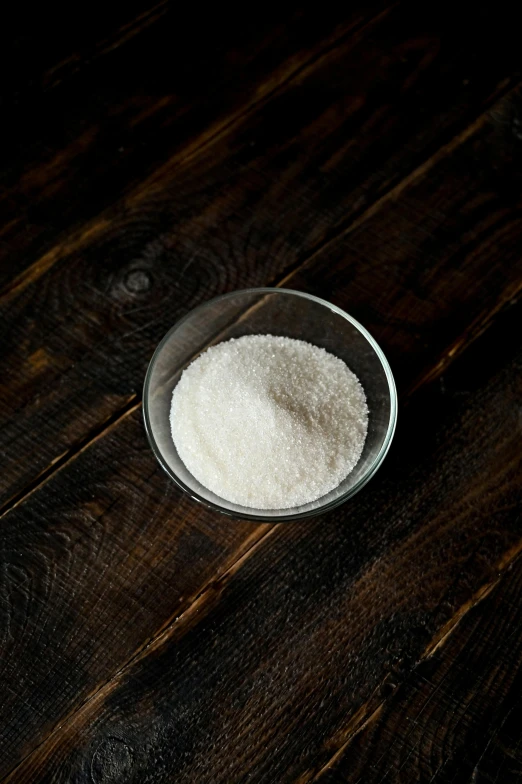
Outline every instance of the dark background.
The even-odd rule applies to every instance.
[[[3,8],[1,33],[0,270],[0,781],[104,783],[361,782],[522,782],[521,719],[521,519],[520,514],[522,206],[522,54],[516,8],[504,3],[367,3],[191,8],[145,2]],[[183,497],[155,463],[141,424],[141,387],[148,361],[165,331],[196,304],[243,286],[282,286],[312,292],[344,308],[369,329],[388,354],[401,400],[397,435],[382,470],[354,499],[322,518],[274,526],[227,520]]]

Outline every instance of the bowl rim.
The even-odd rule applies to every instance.
[[[290,522],[295,520],[318,516],[339,506],[360,491],[375,474],[388,452],[396,429],[398,406],[396,384],[387,358],[377,342],[363,325],[339,307],[328,301],[308,293],[292,289],[273,287],[252,287],[233,291],[212,298],[191,309],[169,329],[158,344],[147,367],[143,388],[143,416],[146,435],[155,457],[163,469],[174,483],[195,501],[230,518],[271,523]],[[390,398],[390,416],[386,433],[379,451],[370,465],[358,481],[348,490],[330,502],[305,511],[279,515],[256,514],[255,512],[239,513],[221,506],[201,496],[181,480],[166,461],[154,436],[149,411],[149,387],[156,362],[169,339],[185,322],[210,305],[236,296],[249,294],[281,294],[297,296],[317,303],[328,308],[351,323],[366,339],[379,358],[388,382]]]

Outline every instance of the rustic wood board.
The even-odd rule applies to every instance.
[[[417,661],[428,658],[460,618],[493,586],[522,550],[522,523],[519,510],[522,457],[520,449],[520,395],[522,391],[522,352],[506,340],[520,321],[520,306],[504,312],[499,328],[486,333],[447,373],[444,386],[436,382],[418,391],[401,413],[402,424],[387,462],[373,482],[354,499],[325,517],[310,522],[274,525],[225,577],[215,583],[131,663],[102,686],[85,705],[60,726],[15,773],[11,781],[86,782],[114,771],[115,781],[199,782],[263,781],[311,782],[388,694],[391,682],[404,680]]]
[[[343,255],[351,246],[342,233],[409,178],[474,130],[477,116],[521,74],[476,74],[468,81],[471,67],[483,61],[463,48],[462,39],[446,33],[446,16],[436,11],[426,18],[401,5],[345,38],[284,85],[268,102],[182,167],[169,163],[107,214],[103,213],[39,260],[0,301],[0,325],[5,383],[0,396],[1,502],[9,505],[35,478],[50,471],[97,434],[113,416],[126,411],[139,395],[146,365],[157,342],[176,319],[200,301],[233,288],[274,283],[339,235],[340,262],[350,280],[352,261]],[[493,189],[494,217],[499,223],[516,205],[519,106],[510,92],[507,105],[498,105],[497,135],[475,156],[467,152],[461,166],[472,167],[468,180],[460,176],[459,187],[468,187],[476,200],[478,187]],[[28,453],[24,461],[8,459],[14,443]],[[429,207],[435,218],[444,208],[442,192]],[[477,208],[465,240],[472,237],[477,216],[488,229]],[[504,265],[496,281],[511,286],[503,277]],[[481,38],[465,37],[476,47]],[[493,299],[501,293],[487,289]]]
[[[512,596],[499,580],[520,551],[520,357],[512,343],[520,334],[519,296],[522,280],[522,102],[517,86],[522,77],[517,28],[499,8],[401,3],[352,4],[341,19],[336,11],[268,10],[253,23],[239,16],[240,38],[217,10],[202,33],[174,18],[167,4],[136,3],[109,13],[55,45],[39,45],[1,96],[10,113],[0,165],[2,220],[0,311],[2,385],[0,389],[0,707],[0,776],[12,782],[281,781],[354,780],[349,755],[357,753],[363,777],[373,771],[367,757],[401,713],[416,711],[411,684],[438,652],[451,670],[459,631],[445,638],[476,603],[479,614],[485,595]],[[400,430],[384,469],[361,495],[331,515],[303,524],[271,527],[221,519],[183,497],[160,472],[144,439],[140,410],[141,384],[147,361],[164,331],[192,306],[215,294],[243,286],[269,284],[299,288],[324,296],[359,318],[378,338],[393,364],[401,397]],[[487,780],[498,762],[507,778],[512,772],[494,736],[511,717],[509,700],[500,703],[493,727],[481,721],[482,702],[472,709],[481,734],[469,748],[462,779]],[[415,781],[420,752],[404,763],[408,740],[397,733],[395,780]],[[40,28],[38,15],[4,52],[16,65]],[[459,779],[450,759],[447,767],[432,767],[433,782]],[[480,649],[470,653],[479,673],[489,665]],[[448,725],[448,737],[457,745],[464,736]],[[186,24],[199,16],[195,9],[184,12]],[[509,618],[499,636],[511,634]]]
[[[65,688],[57,694],[49,685],[57,675],[44,660],[36,663],[15,647],[8,655],[7,683],[28,677],[30,667],[32,699],[39,705],[39,713],[28,717],[26,703],[19,719],[19,732],[27,733],[27,745],[32,746],[31,727],[39,738],[94,691],[144,643],[187,606],[207,583],[218,576],[267,530],[244,524],[235,524],[201,514],[201,509],[181,499],[156,467],[140,426],[140,412],[136,409],[4,518],[3,531],[5,574],[4,595],[16,594],[27,579],[23,566],[28,553],[36,563],[34,575],[40,581],[34,591],[27,586],[33,600],[27,605],[5,604],[4,626],[29,625],[28,636],[36,635],[36,650],[57,657]],[[421,327],[422,356],[414,358],[417,343],[404,339],[402,352],[382,335],[384,345],[398,369],[397,380],[404,391],[415,385],[421,366],[426,377],[441,371],[447,359],[446,352],[441,358],[437,334],[431,321]],[[381,302],[392,320],[402,318],[403,332],[407,337],[405,314],[418,312],[416,288],[411,273],[406,290],[387,287],[393,303],[384,299],[380,277],[375,276],[375,290],[369,284],[358,293],[358,302]],[[462,299],[455,303],[454,287],[446,320],[459,319],[463,303],[474,306],[487,322],[483,296],[491,296],[492,287],[460,289]],[[19,697],[16,692],[8,695],[4,704],[13,712],[9,729],[14,746],[3,745],[6,760],[19,753],[21,740],[14,731]],[[77,638],[77,656],[87,656],[88,666],[80,668],[75,654],[64,663],[61,652],[70,646],[69,638]],[[431,181],[436,175],[436,167],[425,174],[427,196],[433,192]],[[495,258],[481,260],[480,274],[495,267]],[[136,621],[131,611],[139,592],[140,616]],[[206,532],[207,550],[201,557],[201,525]],[[110,596],[103,613],[99,608],[99,593]],[[90,621],[79,633],[77,616],[89,617]],[[177,557],[178,540],[184,541],[186,549]],[[80,540],[75,553],[66,542]],[[443,309],[444,287],[441,288],[439,308]],[[172,592],[160,592],[163,585],[172,585]],[[43,637],[41,629],[48,626],[50,634]],[[389,280],[393,280],[393,268],[388,265]],[[136,561],[136,551],[147,556]],[[454,340],[450,333],[446,337],[452,347]],[[61,634],[54,633],[59,620]],[[94,574],[98,585],[93,593]],[[413,362],[406,362],[409,350]],[[337,301],[343,304],[341,291]]]

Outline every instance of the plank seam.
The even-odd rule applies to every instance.
[[[142,403],[138,394],[132,394],[125,404],[114,412],[94,429],[90,430],[86,436],[66,450],[56,458],[28,484],[6,501],[0,509],[0,518],[4,517],[7,513],[21,504],[37,490],[43,486],[61,470],[67,466],[93,444],[112,430],[124,419],[138,409]]]

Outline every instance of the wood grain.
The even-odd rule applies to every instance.
[[[218,522],[187,501],[183,501],[157,469],[141,429],[139,412],[134,412],[5,518],[1,535],[5,583],[1,594],[7,598],[22,591],[25,599],[21,604],[5,599],[2,626],[14,644],[5,648],[6,667],[2,674],[3,692],[2,709],[12,717],[2,746],[5,764],[12,762],[37,738],[44,737],[63,713],[78,704],[140,646],[191,601],[209,579],[219,575],[232,556],[232,562],[267,530],[242,524]],[[24,705],[20,705],[21,692],[8,689],[12,679],[30,683],[30,692],[23,692]],[[200,525],[207,529],[208,551],[200,556]],[[186,544],[180,561],[176,543],[181,538]],[[58,693],[51,686],[61,677],[64,685]],[[81,631],[77,627],[77,617],[89,618]],[[157,586],[171,585],[171,590],[159,595]],[[211,590],[205,601],[216,598],[220,592]],[[38,705],[38,712],[27,712],[27,705]],[[77,658],[80,654],[89,666],[79,666]],[[75,642],[71,655],[65,655],[73,638]],[[140,618],[131,611],[139,602]],[[105,596],[102,609],[99,605],[99,596]],[[71,550],[77,539],[82,543]],[[38,632],[42,624],[47,632]]]
[[[348,504],[315,521],[275,526],[230,578],[213,585],[221,597],[175,623],[104,687],[23,763],[7,781],[70,782],[97,781],[154,782],[310,782],[352,733],[350,717],[358,720],[375,695],[387,696],[391,682],[403,682],[420,658],[440,648],[440,636],[515,559],[522,548],[522,530],[519,510],[521,470],[520,411],[522,352],[508,340],[520,318],[520,308],[506,308],[499,322],[450,368],[443,383],[422,388],[401,412],[401,425],[388,460],[372,483]]]
[[[520,747],[522,664],[522,642],[520,628],[522,593],[522,563],[520,559],[485,600],[470,611],[444,646],[429,659],[418,665],[400,688],[395,689],[363,731],[354,738],[335,765],[326,769],[314,780],[323,784],[340,784],[346,782],[391,782],[428,781],[438,784],[460,781],[513,784],[522,780],[522,751]]]
[[[235,25],[219,6],[207,8],[202,21],[200,9],[161,4],[107,37],[107,23],[100,25],[97,38],[91,24],[76,43],[77,49],[61,63],[41,64],[32,47],[25,57],[35,71],[31,79],[41,86],[23,100],[23,88],[9,80],[3,100],[8,120],[3,129],[4,154],[0,153],[0,210],[4,216],[0,250],[0,287],[10,287],[24,269],[58,245],[69,243],[71,232],[99,214],[171,157],[181,158],[206,142],[254,104],[258,103],[345,34],[362,26],[387,3],[352,3],[343,15],[327,11],[319,16],[290,6],[266,8],[254,18],[244,6],[234,12]],[[52,29],[50,45],[57,33]],[[76,31],[79,20],[70,26]]]
[[[0,723],[0,776],[44,737],[72,707],[81,703],[103,678],[121,665],[162,626],[193,602],[203,586],[221,575],[264,533],[265,527],[241,522],[226,523],[179,493],[154,460],[144,436],[140,411],[133,411],[17,509],[3,519],[0,531],[0,602],[1,656],[0,673],[2,715],[9,719]]]
[[[330,34],[306,21],[297,30],[283,23],[269,45],[262,26],[231,63],[229,41],[217,56],[216,95],[208,96],[209,62],[191,76],[180,97],[168,82],[166,108],[147,94],[171,40],[152,23],[119,50],[116,65],[83,66],[41,99],[48,109],[100,90],[102,113],[117,93],[122,65],[155,41],[161,50],[143,80],[143,103],[124,108],[115,136],[82,139],[75,101],[65,146],[51,117],[47,151],[33,145],[34,123],[23,132],[36,164],[30,199],[18,202],[14,175],[8,207],[29,221],[6,234],[27,273],[10,281],[0,309],[4,355],[0,446],[4,502],[19,505],[3,517],[0,535],[1,705],[9,720],[1,731],[0,775],[29,755],[10,781],[154,781],[310,780],[345,743],[353,723],[391,670],[402,680],[418,656],[520,547],[520,521],[514,512],[518,476],[517,415],[520,362],[481,340],[480,363],[460,361],[442,386],[420,391],[404,416],[403,434],[377,483],[333,518],[283,529],[220,521],[179,496],[155,466],[143,436],[137,405],[145,364],[160,336],[176,318],[202,299],[236,286],[277,281],[294,272],[295,285],[326,294],[365,321],[389,352],[403,393],[438,375],[520,290],[520,102],[513,90],[497,101],[521,76],[515,29],[495,14],[451,11],[443,5],[421,13],[406,3],[364,25],[365,15]],[[111,147],[135,111],[144,113],[121,169]],[[32,158],[13,154],[11,174]],[[124,191],[129,194],[111,211],[98,212]],[[85,123],[97,115],[95,103],[86,105]],[[242,116],[261,97],[263,107]],[[488,356],[484,375],[472,375]],[[476,118],[495,101],[491,116]],[[236,93],[237,70],[246,72]],[[23,213],[34,202],[42,211]]]
[[[4,518],[0,538],[3,542],[4,596],[18,595],[21,589],[24,601],[4,601],[2,628],[14,630],[4,662],[2,706],[11,717],[2,745],[4,772],[45,737],[52,728],[100,686],[171,619],[188,607],[196,595],[207,586],[204,602],[212,603],[221,591],[207,585],[267,530],[217,520],[179,497],[157,470],[141,429],[139,411],[134,411],[65,467]],[[405,391],[415,383],[420,370],[441,369],[441,329],[447,346],[453,346],[457,337],[461,338],[461,311],[466,309],[469,319],[486,316],[513,284],[508,274],[502,276],[497,246],[483,232],[480,253],[472,254],[460,289],[449,275],[447,297],[443,285],[436,283],[437,312],[422,321],[418,293],[426,271],[415,262],[403,277],[405,260],[397,255],[394,265],[387,263],[388,286],[370,267],[365,285],[357,284],[358,306],[376,314],[370,328],[379,333],[379,319],[402,325],[403,349],[391,339],[389,330],[378,334],[396,369],[399,386]],[[415,184],[418,209],[423,199],[440,201],[436,166],[425,174],[423,191]],[[508,142],[492,133],[476,147],[485,161],[496,161],[495,150],[506,151]],[[339,260],[349,274],[364,280],[356,264],[367,265],[355,255]],[[404,226],[398,221],[396,236],[390,229],[388,216],[382,213],[391,249],[398,241]],[[351,307],[351,291],[339,290],[335,301]],[[68,558],[68,542],[77,540],[81,531],[78,553]],[[200,525],[207,531],[207,552],[201,556]],[[469,286],[474,273],[488,281],[487,287]],[[368,227],[369,234],[382,237],[375,215]],[[12,682],[30,683],[27,690],[11,692]],[[19,572],[27,557],[34,566],[28,575]],[[439,246],[439,264],[446,264],[446,243]],[[182,559],[177,557],[177,540],[185,541]],[[139,619],[134,618],[129,604],[139,607]],[[409,331],[406,317],[410,312],[415,324]],[[60,678],[63,685],[59,692],[52,686]],[[412,241],[426,234],[412,232]],[[78,630],[78,617],[87,619]],[[448,245],[448,253],[455,254],[455,247]],[[81,376],[86,393],[87,378]],[[436,263],[431,273],[436,280]],[[428,205],[423,212],[430,219]]]
[[[82,237],[54,248],[51,268],[35,266],[34,275],[4,298],[0,306],[4,378],[10,379],[1,392],[2,503],[9,504],[38,476],[73,452],[139,393],[147,362],[158,340],[179,316],[205,298],[235,288],[274,282],[340,232],[337,261],[349,281],[354,269],[368,266],[342,234],[348,224],[410,173],[480,111],[506,84],[467,51],[440,10],[422,17],[400,6],[371,28],[371,38],[347,39],[286,85],[284,92],[180,169],[164,167],[151,195],[148,187],[135,195],[88,229]],[[511,220],[516,204],[518,138],[512,132],[518,111],[511,97],[498,107],[500,130],[491,133],[473,155],[466,146],[462,166],[472,166],[472,175],[458,184],[471,189],[460,198],[476,198],[476,187],[487,184],[500,231],[503,210]],[[512,294],[513,278],[504,279],[502,263],[486,253],[471,261],[470,274],[479,277],[485,264],[490,269],[487,289],[477,293],[471,318],[477,318],[497,298]],[[429,203],[413,242],[418,243],[443,205],[424,194]],[[447,302],[444,292],[425,312],[443,323],[449,308],[462,302]],[[429,252],[437,258],[431,272],[436,276],[445,246],[435,240]],[[382,325],[388,316],[388,300],[373,296],[383,307],[374,320]],[[451,326],[438,332],[439,344],[459,338]],[[466,224],[466,239],[474,234],[474,220],[485,217],[475,212]],[[398,289],[410,284],[405,273],[397,272]],[[370,230],[380,237],[386,223],[372,223]],[[14,445],[28,456],[23,460],[12,460]],[[403,252],[395,250],[397,269],[403,264]],[[473,47],[480,39],[480,29],[475,38],[467,37]],[[346,306],[353,309],[354,297],[347,297]],[[359,287],[371,285],[363,275]],[[30,435],[39,432],[37,444]],[[376,273],[368,267],[368,279]]]

